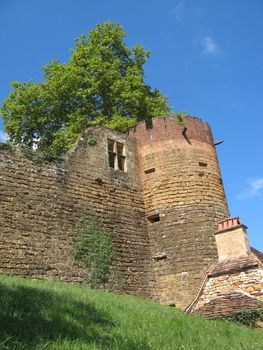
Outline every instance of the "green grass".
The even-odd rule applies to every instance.
[[[61,283],[24,279],[14,277],[0,276],[0,349],[10,350],[23,349],[48,349],[58,349],[73,350],[96,349],[145,350],[156,349],[170,350],[183,349],[188,350],[239,349],[258,350],[263,349],[263,331],[250,329],[221,321],[210,321],[195,317],[185,316],[180,310],[148,301],[139,300],[130,296],[120,296],[112,293],[88,289],[83,286],[74,286]]]

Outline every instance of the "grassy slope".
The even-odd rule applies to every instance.
[[[82,286],[72,286],[57,282],[39,281],[12,277],[0,276],[0,349],[63,349],[67,350],[102,349],[138,350],[161,349],[167,350],[184,349],[188,350],[239,349],[256,350],[263,349],[263,332],[259,330],[253,330],[222,322],[209,321],[196,317],[187,317],[179,310],[147,301],[139,300],[133,297],[115,295],[111,293],[88,289]]]

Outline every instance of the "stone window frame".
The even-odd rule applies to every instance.
[[[107,137],[108,162],[109,169],[110,168],[119,171],[127,172],[126,146],[125,143],[126,142],[115,140]]]

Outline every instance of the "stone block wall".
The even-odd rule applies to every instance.
[[[127,136],[99,127],[88,129],[76,146],[67,156],[66,160],[59,166],[47,164],[40,166],[25,158],[19,149],[12,153],[0,150],[0,199],[1,203],[0,220],[0,273],[34,277],[35,278],[54,279],[77,283],[83,282],[85,276],[82,267],[74,265],[72,242],[74,235],[75,226],[82,213],[88,209],[99,219],[113,238],[114,254],[114,260],[112,268],[113,289],[146,297],[151,297],[154,292],[154,277],[152,271],[152,262],[147,233],[142,193],[138,173],[138,164],[134,148],[135,141]],[[125,144],[127,172],[111,169],[108,162],[107,142],[109,138]],[[90,147],[86,141],[91,137],[96,139],[96,145]]]
[[[26,159],[19,150],[12,153],[0,150],[0,199],[2,207],[0,214],[0,273],[13,274],[37,278],[56,279],[77,283],[84,282],[84,272],[81,267],[74,264],[72,243],[76,223],[85,210],[91,210],[113,237],[114,259],[111,278],[113,290],[152,298],[163,303],[184,307],[194,298],[202,280],[212,262],[217,261],[217,253],[213,234],[216,229],[216,223],[229,216],[223,185],[211,131],[208,125],[197,118],[186,117],[184,126],[179,125],[174,117],[155,117],[152,129],[147,129],[145,123],[140,123],[125,135],[100,127],[89,128],[75,147],[68,153],[64,162],[58,166],[47,164],[39,166]],[[108,140],[113,140],[125,145],[125,171],[117,170],[109,167],[108,149]],[[96,145],[91,145],[86,141],[91,137],[96,139]]]
[[[150,242],[152,252],[154,260],[154,268],[157,280],[158,298],[162,303],[173,304],[180,307],[185,307],[194,297],[204,276],[211,264],[217,260],[217,253],[214,235],[217,226],[217,222],[229,216],[222,180],[210,127],[199,119],[191,117],[184,117],[184,125],[179,125],[175,117],[159,117],[153,119],[153,126],[148,130],[144,122],[140,123],[129,132],[130,136],[136,138],[139,157],[139,167],[143,190]]]

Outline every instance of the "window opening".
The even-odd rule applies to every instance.
[[[155,215],[148,216],[148,218],[149,222],[154,223],[160,221],[160,215],[158,214],[153,214]]]
[[[144,171],[146,173],[144,174],[148,174],[154,172],[155,172],[155,168],[151,168],[149,169],[148,169]]]
[[[207,163],[203,162],[199,162],[199,166],[203,167],[207,167]]]
[[[152,129],[153,128],[153,124],[152,119],[146,119],[145,123],[146,125],[146,129]]]
[[[157,261],[167,259],[167,255],[164,253],[160,253],[154,256],[153,257],[154,260]]]
[[[109,167],[112,168],[116,170],[126,171],[125,166],[126,168],[126,161],[125,163],[126,158],[125,153],[125,145],[122,143],[109,139],[108,140],[108,155]]]
[[[109,139],[108,140],[108,149],[109,151],[114,152],[114,141]]]

